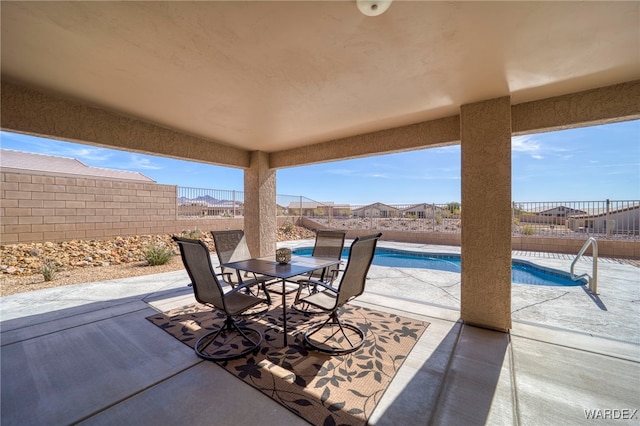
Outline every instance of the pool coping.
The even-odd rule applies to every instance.
[[[576,279],[572,278],[571,273],[540,265],[528,260],[524,260],[512,257],[512,265],[524,266],[553,276],[565,279],[572,283],[567,285],[561,284],[554,285],[546,284],[541,284],[512,281],[513,284],[523,285],[552,286],[562,287],[581,286],[588,286],[589,282],[581,276]],[[442,259],[452,258],[459,261],[461,258],[461,254],[440,252],[422,251],[416,251],[378,246],[376,249],[376,254],[380,253],[394,253],[419,257]],[[292,253],[295,255],[297,250],[313,250],[313,245],[309,246],[299,246],[292,249]],[[458,271],[451,271],[444,269],[430,268],[426,267],[425,269],[439,270],[456,273],[461,273]],[[345,256],[344,252],[349,250],[349,246],[345,245],[342,256]],[[377,265],[401,268],[401,266]]]
[[[640,300],[640,267],[614,259],[599,257],[598,262],[598,294],[592,294],[585,285],[567,286],[549,286],[518,284],[511,287],[511,302],[512,321],[516,330],[516,323],[532,324],[573,333],[628,343],[635,347],[640,346],[640,304],[634,301]],[[461,274],[446,271],[395,268],[372,265],[365,293],[396,298],[405,302],[411,301],[449,310],[459,317],[460,305]],[[569,273],[574,256],[560,253],[513,251],[511,259],[531,263],[537,267]],[[462,254],[459,246],[442,246],[429,244],[396,242],[383,240],[377,245],[382,248],[441,254],[445,256]],[[575,275],[592,271],[593,258],[584,255],[576,265]],[[297,248],[313,246],[313,239],[277,243],[279,247]],[[413,283],[412,290],[403,291],[402,286],[395,286],[395,282]],[[346,240],[344,245],[349,247],[352,241]]]

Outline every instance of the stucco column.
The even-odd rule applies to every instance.
[[[468,324],[505,331],[511,328],[511,108],[509,96],[461,106],[462,212],[461,256],[462,260],[461,303],[461,318]]]
[[[257,257],[275,254],[277,229],[276,212],[276,171],[269,168],[269,155],[263,152],[255,151],[251,153],[250,166],[244,173],[245,208],[244,229],[248,245],[252,255]]]

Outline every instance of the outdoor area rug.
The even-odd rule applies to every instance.
[[[288,347],[282,347],[282,308],[274,304],[265,314],[241,319],[240,323],[258,329],[263,335],[262,345],[246,357],[217,364],[314,425],[365,425],[389,384],[417,341],[428,327],[428,323],[370,309],[349,305],[343,308],[341,318],[345,321],[356,325],[366,331],[366,340],[362,347],[350,354],[333,356],[310,350],[304,344],[302,333],[311,325],[325,319],[326,315],[306,316],[291,309],[287,309],[288,333]],[[212,330],[218,329],[224,323],[224,314],[198,303],[153,315],[146,319],[192,348],[201,336]]]

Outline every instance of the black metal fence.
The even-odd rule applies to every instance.
[[[412,204],[389,204],[378,202],[365,205],[341,204],[330,202],[319,202],[303,196],[276,195],[277,211],[278,216],[307,217],[325,226],[346,229],[367,229],[415,232],[461,233],[461,214],[463,206],[456,202],[441,204],[424,202]],[[512,235],[569,238],[582,238],[589,236],[611,239],[640,239],[640,200],[605,200],[595,201],[512,202]],[[235,217],[244,215],[244,195],[241,191],[191,188],[178,187],[178,215],[186,217]]]

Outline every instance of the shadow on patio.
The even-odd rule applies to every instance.
[[[182,271],[145,277],[148,287],[144,292],[126,279],[108,282],[120,298],[86,301],[100,282],[29,293],[3,298],[2,349],[2,424],[173,424],[178,423],[240,425],[248,424],[283,425],[307,424],[303,420],[261,393],[232,376],[215,364],[199,360],[191,349],[146,320],[147,316],[195,302]],[[535,326],[516,326],[511,335],[467,326],[458,321],[456,312],[442,310],[429,305],[364,293],[360,305],[427,321],[431,324],[399,371],[370,419],[370,424],[510,424],[553,423],[561,419],[564,424],[579,424],[585,420],[585,409],[637,409],[639,372],[637,346],[614,341],[616,351],[608,351],[612,343],[604,339],[571,333]],[[125,288],[131,288],[131,294],[122,294]]]

